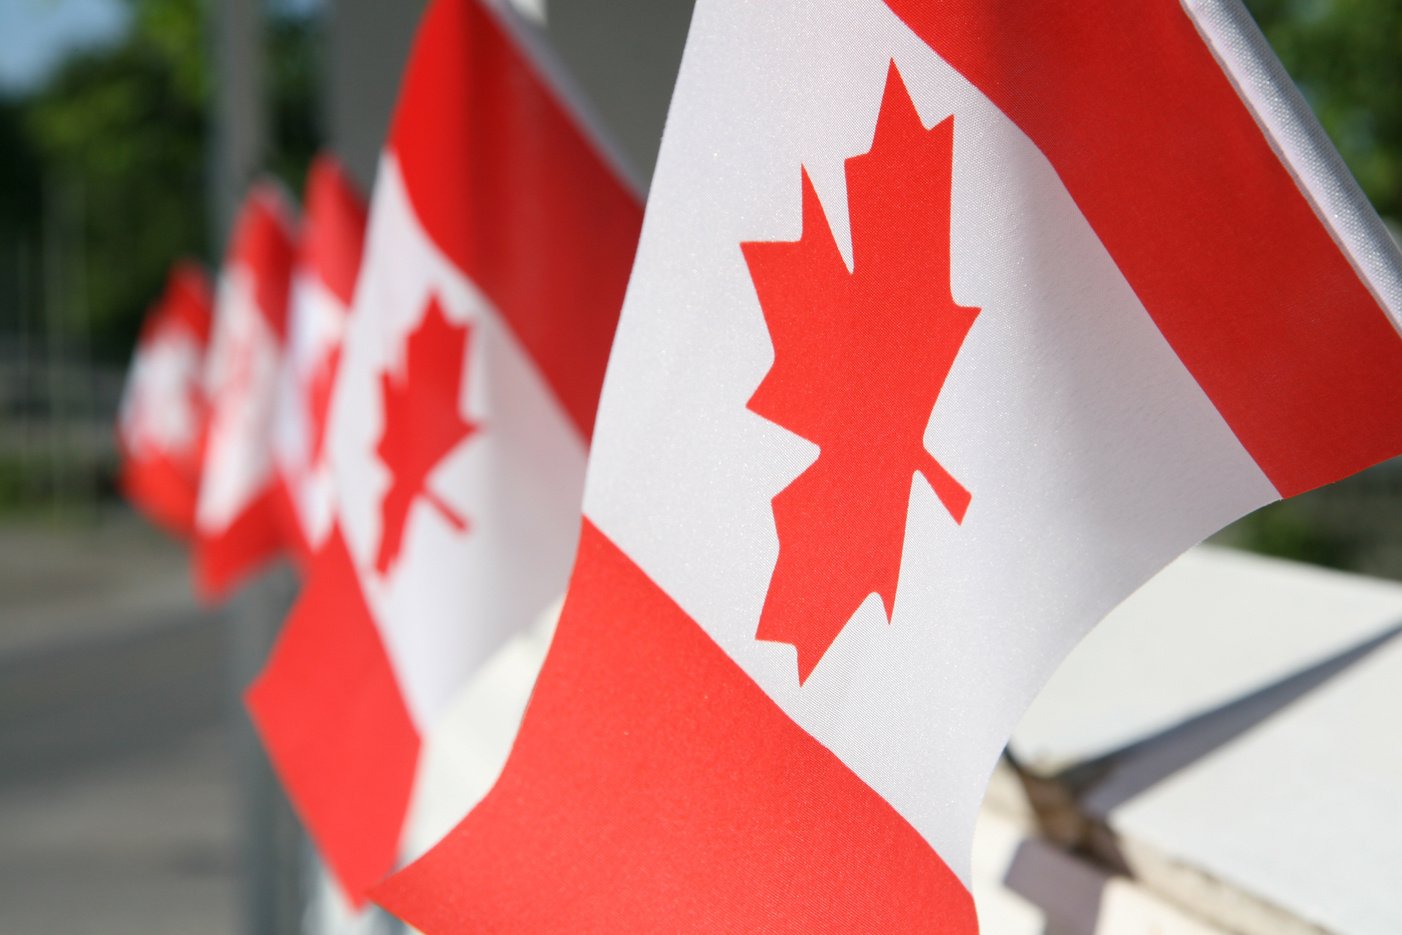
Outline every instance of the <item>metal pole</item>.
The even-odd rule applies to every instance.
[[[249,722],[242,701],[242,693],[264,662],[273,637],[291,604],[297,586],[290,568],[283,563],[243,587],[229,603],[225,617],[231,700],[229,716],[233,757],[239,780],[242,849],[244,930],[252,935],[291,935],[302,931],[306,900],[303,876],[303,835]]]
[[[18,468],[21,500],[31,496],[32,473],[35,469],[33,411],[34,380],[32,355],[31,324],[33,300],[33,262],[29,237],[21,233],[16,239],[16,312],[18,324],[19,344],[18,412],[19,436]]]
[[[59,180],[52,172],[46,179],[43,192],[44,282],[44,324],[46,344],[46,393],[48,398],[47,421],[51,495],[50,508],[56,516],[62,514],[64,506],[64,489],[67,483],[63,448],[66,436],[67,408],[65,404],[62,375],[63,341],[64,267],[63,207]]]
[[[242,844],[244,929],[251,935],[290,935],[302,929],[301,832],[261,749],[241,702],[243,691],[263,665],[277,631],[291,603],[294,587],[289,569],[283,566],[247,584],[228,606],[224,618],[230,679],[229,719],[234,760],[239,779]],[[262,78],[264,66],[262,16],[259,0],[206,0],[215,89],[209,155],[211,242],[221,256],[245,190],[261,167],[266,145],[267,112]]]
[[[426,0],[334,0],[327,8],[327,64],[323,102],[331,146],[365,192],[369,192],[392,112],[398,96],[401,76]]]
[[[70,307],[75,341],[69,370],[71,383],[69,390],[78,401],[76,428],[69,441],[70,456],[81,459],[77,469],[76,492],[84,519],[93,523],[98,517],[101,446],[97,445],[93,429],[99,421],[96,386],[97,375],[92,357],[91,322],[87,293],[86,190],[81,178],[69,190],[69,210],[71,240]],[[110,423],[102,420],[103,437],[107,437]]]
[[[258,0],[208,0],[211,51],[214,65],[214,113],[210,132],[209,169],[211,204],[211,244],[221,253],[244,191],[261,167],[265,152],[267,118],[263,82],[264,58],[261,8]]]

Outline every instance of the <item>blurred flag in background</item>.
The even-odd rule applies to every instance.
[[[332,389],[339,364],[346,323],[360,266],[367,210],[352,181],[334,158],[324,154],[314,161],[307,176],[299,250],[291,286],[286,350],[282,362],[272,440],[287,504],[288,535],[295,555],[305,567],[330,530],[335,488],[325,444]]]
[[[173,267],[164,293],[149,312],[136,345],[118,416],[118,444],[121,461],[120,485],[126,497],[152,521],[183,539],[193,535],[207,413],[203,371],[211,324],[211,298],[207,275],[195,263],[183,262]]]
[[[336,487],[333,527],[268,665],[247,696],[255,722],[295,805],[329,864],[353,901],[395,865],[422,736],[478,665],[549,605],[565,586],[574,551],[586,453],[607,357],[641,223],[641,203],[561,77],[511,8],[468,0],[435,0],[422,21],[376,181],[361,275],[346,333],[325,442]]]
[[[206,385],[211,411],[196,519],[195,567],[198,589],[207,597],[220,597],[247,574],[282,551],[286,533],[279,501],[279,481],[273,458],[272,436],[286,328],[289,285],[295,254],[294,210],[277,186],[263,181],[251,189],[238,216],[219,283],[212,340],[206,367]]]

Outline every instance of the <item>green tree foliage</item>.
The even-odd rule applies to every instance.
[[[1402,0],[1245,0],[1257,21],[1375,207],[1392,221],[1402,221]],[[1221,540],[1253,551],[1379,575],[1402,577],[1402,550],[1395,518],[1402,495],[1402,464],[1388,463],[1345,481],[1263,508],[1221,533]]]
[[[36,156],[26,133],[23,110],[16,102],[0,99],[0,236],[7,234],[14,236],[22,226],[27,225],[38,213],[39,169]]]
[[[1397,0],[1246,0],[1248,6],[1374,205],[1386,216],[1402,221],[1402,3]]]
[[[204,183],[205,107],[208,91],[200,56],[200,27],[195,3],[142,2],[129,37],[120,45],[74,58],[26,105],[28,129],[43,170],[43,195],[61,201],[71,217],[81,218],[85,291],[96,347],[119,353],[129,345],[144,306],[158,293],[167,265],[174,256],[204,253],[206,238]]]
[[[268,82],[273,90],[270,105],[270,151],[268,155],[268,169],[277,176],[295,193],[301,193],[311,158],[324,144],[325,131],[321,122],[322,80],[325,70],[321,21],[285,15],[271,17],[268,26]]]
[[[184,254],[210,259],[206,210],[207,132],[211,86],[204,18],[207,0],[127,0],[133,26],[122,43],[74,58],[30,100],[0,102],[0,241],[26,235],[37,241],[44,191],[59,191],[83,204],[87,309],[97,351],[114,361],[126,355],[147,302],[157,293],[170,260]],[[1386,215],[1402,219],[1402,3],[1397,0],[1246,0],[1375,205]],[[269,168],[299,192],[309,156],[320,141],[318,84],[321,71],[318,20],[271,11],[267,34],[270,135]]]
[[[94,350],[115,361],[127,355],[146,306],[159,291],[170,262],[181,256],[209,257],[206,185],[212,90],[203,0],[130,0],[132,28],[120,44],[74,57],[22,107],[22,127],[40,171],[42,192],[63,200],[68,211],[81,210],[85,293]],[[273,16],[267,33],[269,112],[273,129],[268,165],[297,192],[318,138],[316,104],[316,33],[312,21],[299,17]],[[0,139],[5,131],[0,111]]]

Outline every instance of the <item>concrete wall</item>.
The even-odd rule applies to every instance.
[[[692,0],[550,0],[545,8],[547,35],[643,178],[650,178],[691,12]],[[425,0],[332,0],[328,9],[328,67],[326,101],[330,142],[367,192],[398,92],[399,80]]]
[[[325,101],[329,142],[364,191],[369,192],[378,156],[398,92],[399,80],[425,0],[333,0],[327,6],[327,67]]]
[[[547,31],[554,46],[643,178],[650,180],[691,14],[693,0],[551,0],[547,12]]]

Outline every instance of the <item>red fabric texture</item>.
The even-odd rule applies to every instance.
[[[831,753],[787,717],[739,667],[618,548],[586,521],[566,609],[508,764],[488,797],[430,853],[373,890],[372,898],[426,933],[813,932],[906,932],[975,933],[977,928],[970,894],[914,829]]]
[[[260,182],[251,187],[240,212],[231,240],[227,263],[240,264],[252,274],[255,304],[280,342],[286,338],[287,314],[292,268],[296,254],[291,210],[279,188],[268,182]]]
[[[583,438],[590,438],[607,360],[641,226],[642,209],[637,198],[601,160],[599,154],[493,16],[471,0],[435,0],[420,27],[388,144],[399,160],[412,205],[433,242],[493,301]]]
[[[640,200],[615,176],[495,18],[473,0],[434,0],[424,15],[406,71],[386,151],[397,158],[413,209],[429,241],[486,295],[519,341],[581,436],[588,439],[641,222]],[[309,721],[317,721],[333,751],[291,760],[285,752],[274,757],[323,853],[351,894],[392,864],[413,771],[407,736],[399,724],[402,703],[388,669],[374,692],[345,695],[364,676],[355,669],[367,651],[342,648],[344,616],[369,617],[359,600],[352,613],[320,591],[330,588],[320,555],[313,561],[307,598],[299,604],[285,641],[267,676],[274,683],[294,681],[291,671],[313,671],[328,701],[311,701],[312,688],[257,691],[257,705],[271,746],[282,732],[307,734]],[[386,423],[382,458],[396,477],[387,495],[385,537],[377,557],[382,572],[397,558],[400,531],[411,503],[422,498],[458,526],[468,523],[423,484],[423,476],[438,459],[436,425],[423,429],[423,396],[415,392]],[[415,366],[426,353],[410,354],[406,373],[383,379],[388,413],[393,390],[411,383],[452,384],[443,397],[457,400],[461,370]],[[335,575],[357,588],[348,558]],[[381,776],[359,757],[388,758]],[[394,710],[377,715],[370,707],[373,693]],[[376,809],[367,828],[356,808]],[[459,369],[464,362],[465,331],[456,348]],[[309,249],[320,258],[323,244],[312,234]],[[426,337],[451,342],[442,328]],[[412,482],[399,491],[401,473]]]
[[[216,535],[197,535],[193,552],[196,591],[203,601],[213,603],[225,597],[237,583],[275,559],[287,544],[284,506],[280,484],[270,481],[259,494],[250,500],[233,521]]]
[[[176,326],[185,328],[201,346],[207,344],[212,326],[212,292],[208,278],[202,267],[191,261],[179,261],[173,267],[160,303],[162,311],[156,320],[148,320],[148,327],[158,322],[157,327]]]
[[[393,669],[360,588],[351,559],[339,530],[333,530],[318,557],[315,572],[294,608],[263,672],[247,691],[246,702],[254,724],[296,810],[349,898],[359,906],[367,888],[395,868],[400,832],[411,794],[420,739],[401,695]]]
[[[251,188],[241,208],[231,240],[226,265],[240,265],[249,277],[257,312],[265,318],[281,348],[286,338],[288,297],[295,250],[290,210],[277,186],[261,181]],[[237,516],[223,530],[198,532],[195,548],[196,589],[204,599],[212,601],[225,595],[240,580],[277,556],[286,547],[296,548],[289,538],[280,479],[273,473],[262,490],[242,507]],[[271,445],[271,438],[247,438],[242,443]],[[275,388],[257,387],[242,392],[266,392]],[[222,402],[216,396],[209,404],[216,409]]]
[[[190,539],[194,533],[206,409],[200,373],[192,373],[189,404],[194,407],[200,424],[193,442],[186,450],[155,451],[148,440],[126,440],[118,432],[118,447],[121,459],[119,485],[125,497],[151,521],[179,539]],[[191,338],[202,354],[208,343],[212,322],[212,298],[208,279],[200,266],[183,260],[173,267],[164,292],[145,320],[136,350],[137,359],[148,348],[171,332],[183,332]]]
[[[314,160],[308,174],[304,199],[304,222],[300,262],[303,268],[313,273],[347,307],[352,301],[361,262],[367,213],[363,198],[341,165],[334,157],[322,153]]]
[[[274,487],[273,494],[279,527],[281,531],[281,546],[285,554],[291,561],[297,572],[305,579],[316,558],[316,546],[310,541],[305,533],[293,499],[293,494],[287,478],[280,475]]]
[[[301,275],[315,278],[348,309],[351,304],[362,258],[367,212],[363,197],[336,158],[322,153],[315,158],[309,170],[304,195],[304,215],[297,264]],[[297,402],[307,416],[309,462],[303,469],[316,468],[322,457],[331,393],[340,359],[339,341],[317,363],[311,380],[297,389],[306,396]],[[314,559],[315,544],[309,540],[296,507],[292,488],[301,479],[282,475],[281,508],[287,545],[299,567],[306,570]]]
[[[1402,451],[1402,339],[1316,214],[1177,0],[990,1],[986,0],[885,0],[890,8],[1021,128],[1045,154],[1167,340],[1277,490],[1287,497],[1353,473]]]
[[[182,459],[176,459],[160,453],[148,453],[140,458],[133,458],[124,451],[118,484],[124,497],[150,521],[176,538],[187,539],[193,537],[198,488],[197,466]]]

